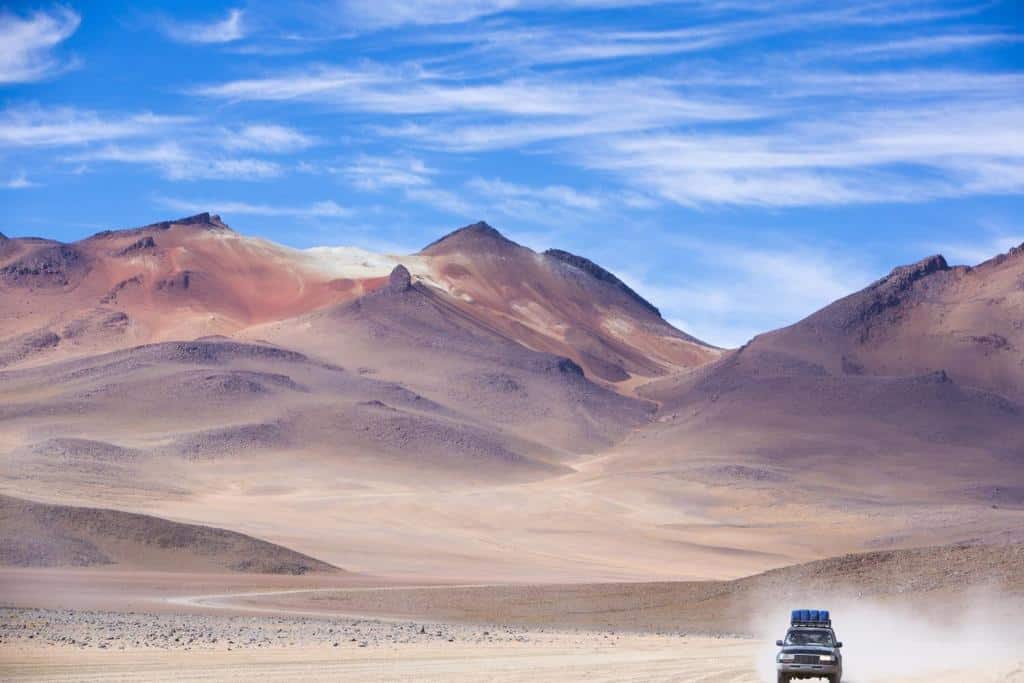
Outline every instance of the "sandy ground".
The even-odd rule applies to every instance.
[[[539,680],[638,681],[758,681],[750,666],[754,644],[745,641],[696,639],[681,640],[636,636],[620,638],[612,644],[593,636],[550,634],[543,639],[520,643],[456,643],[396,645],[374,650],[326,647],[278,648],[261,652],[80,652],[64,648],[28,647],[3,651],[4,676],[8,680],[93,680],[148,681],[171,678],[178,680],[267,680],[454,681],[535,681]]]
[[[594,584],[586,586],[418,586],[387,583],[373,577],[285,577],[147,573],[104,570],[0,570],[0,653],[0,679],[52,681],[263,680],[454,681],[728,681],[734,683],[773,681],[773,634],[781,622],[775,617],[762,637],[710,636],[686,628],[702,610],[719,611],[706,586],[659,584]],[[1024,682],[1024,653],[1018,647],[1022,634],[1002,624],[997,631],[942,629],[939,619],[901,614],[890,605],[867,612],[867,599],[858,611],[847,606],[838,632],[846,643],[847,681],[955,683],[961,681]],[[662,605],[680,616],[674,628],[670,620],[652,622],[637,614],[662,614]]]
[[[77,649],[68,647],[4,645],[0,658],[4,680],[88,681],[235,680],[319,681],[324,680],[396,681],[676,681],[752,683],[770,679],[758,669],[757,658],[766,651],[763,643],[743,639],[630,635],[610,637],[599,634],[557,633],[530,633],[521,641],[481,642],[425,642],[390,644],[372,648],[298,645],[257,650],[162,651]],[[956,683],[967,681],[1013,682],[1024,681],[1024,670],[1020,665],[967,667],[922,675],[847,679],[853,681]]]

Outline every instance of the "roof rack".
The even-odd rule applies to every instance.
[[[829,610],[796,609],[791,611],[791,626],[807,626],[830,627],[831,622]]]

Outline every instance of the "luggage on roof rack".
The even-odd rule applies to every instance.
[[[831,626],[830,613],[828,610],[794,609],[791,613],[791,626]]]

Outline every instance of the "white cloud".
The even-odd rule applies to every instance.
[[[436,118],[424,123],[405,122],[397,126],[378,125],[377,132],[455,151],[498,149],[572,138],[651,130],[676,125],[746,121],[768,115],[771,111],[709,95],[685,97],[669,80],[644,77],[598,81],[583,81],[544,76],[472,84],[416,69],[367,65],[359,68],[319,67],[289,74],[234,81],[198,88],[196,94],[238,101],[308,101],[339,109],[393,115],[425,114]]]
[[[665,79],[639,78],[601,82],[583,82],[549,78],[515,79],[490,83],[468,84],[410,67],[402,68],[367,65],[359,68],[319,67],[281,75],[232,81],[197,88],[195,94],[238,101],[280,101],[299,100],[329,104],[342,109],[393,114],[413,114],[470,112],[514,116],[620,116],[635,121],[681,122],[690,121],[734,121],[755,118],[764,113],[755,108],[708,98],[698,99],[682,97]]]
[[[448,0],[348,0],[341,3],[341,9],[345,19],[356,25],[373,28],[406,24],[437,24],[461,22],[515,8],[520,3],[515,0],[467,0],[463,2],[452,2]]]
[[[308,205],[295,206],[252,203],[227,200],[189,200],[166,197],[159,197],[155,200],[161,205],[171,209],[187,212],[211,211],[222,214],[254,215],[276,217],[319,218],[336,218],[348,216],[353,212],[332,200],[319,201]]]
[[[69,38],[77,29],[81,20],[78,14],[68,8],[58,8],[50,12],[38,11],[24,18],[0,9],[0,83],[13,83],[38,81],[59,73],[73,65],[70,61],[60,59],[53,52],[54,48]]]
[[[160,25],[164,33],[173,40],[186,43],[207,44],[214,44],[234,42],[245,37],[246,31],[244,20],[244,11],[240,9],[231,9],[225,18],[219,21],[203,22],[181,22],[170,20],[163,20]]]
[[[980,33],[976,34],[965,33],[961,34],[949,34],[929,35],[872,44],[864,44],[834,49],[834,56],[859,57],[869,59],[886,59],[900,57],[929,55],[977,48],[1000,44],[1021,42],[1024,37],[1009,33]]]
[[[933,8],[922,6],[914,10],[879,3],[845,2],[818,3],[797,1],[768,3],[697,1],[672,3],[675,11],[686,10],[684,27],[610,30],[583,23],[577,26],[560,23],[551,27],[507,19],[474,22],[432,30],[427,29],[413,39],[428,43],[470,45],[469,58],[487,57],[523,65],[543,65],[698,53],[742,44],[769,37],[845,27],[877,27],[931,22],[962,17],[977,11],[977,7]],[[370,28],[411,23],[426,25],[461,23],[503,11],[546,8],[564,10],[657,3],[614,0],[603,2],[517,2],[510,0],[487,2],[373,2],[345,3],[348,18],[363,19]],[[956,41],[953,36],[937,37],[926,47],[926,37],[893,42],[890,49],[918,53],[959,49],[1000,42],[995,33]],[[812,56],[829,55],[831,51],[815,51]],[[836,55],[844,48],[835,48]]]
[[[281,75],[237,80],[197,88],[192,91],[196,94],[238,101],[286,101],[290,100],[335,101],[367,87],[388,84],[394,85],[402,80],[399,73],[378,66],[358,69],[348,69],[320,66]]]
[[[525,215],[536,214],[555,208],[583,211],[594,211],[604,207],[604,201],[597,196],[583,193],[565,185],[552,185],[540,187],[532,187],[511,183],[498,179],[486,179],[477,177],[467,181],[467,187],[475,192],[507,215]]]
[[[735,0],[685,0],[673,2],[669,0],[465,0],[458,2],[447,0],[342,0],[338,3],[340,18],[345,24],[359,28],[377,29],[406,25],[426,26],[461,23],[510,12],[591,10],[665,4],[685,7],[698,17],[718,16],[724,12],[735,11],[742,14],[769,15],[764,22],[777,30],[799,30],[810,25],[866,25],[875,26],[951,18],[978,11],[974,8],[934,9],[925,7],[908,10],[895,3],[892,7],[878,3],[836,2],[827,4],[828,10],[818,10],[820,3],[795,1],[770,3]],[[737,25],[752,33],[757,22],[752,21]]]
[[[170,180],[262,180],[280,175],[283,171],[278,164],[258,159],[244,159],[209,157],[175,142],[163,142],[151,145],[128,147],[112,145],[70,156],[65,160],[74,162],[95,161],[145,165],[156,167]]]
[[[772,206],[826,205],[865,202],[914,202],[934,198],[1024,191],[1024,140],[1008,133],[1024,126],[1024,105],[1012,99],[984,99],[940,106],[930,103],[890,110],[869,111],[804,120],[763,133],[621,136],[577,147],[575,151],[587,166],[620,173],[624,181],[680,204],[696,206],[704,204],[750,204]]]
[[[3,184],[3,187],[10,189],[25,189],[38,186],[38,184],[29,180],[24,172],[20,172]]]
[[[755,13],[751,19],[723,21],[711,13],[695,12],[694,19],[683,28],[617,30],[597,29],[585,26],[578,28],[561,25],[556,27],[505,25],[482,28],[475,24],[439,35],[427,34],[426,40],[473,44],[475,53],[503,57],[525,65],[543,65],[697,53],[753,41],[768,36],[796,31],[804,31],[813,26],[863,23],[864,17],[860,12],[846,8],[817,11],[775,11],[762,15],[757,12],[766,8],[751,6],[744,9]],[[717,8],[705,6],[709,11]]]
[[[366,190],[377,190],[385,188],[423,188],[429,186],[432,181],[430,177],[437,172],[421,160],[413,157],[388,157],[361,155],[353,162],[341,168],[331,170],[346,177],[353,185]]]
[[[1024,244],[1024,230],[1013,234],[999,233],[980,236],[970,242],[950,242],[929,245],[933,251],[943,254],[951,264],[976,265],[993,257],[1007,252],[1011,249]]]
[[[306,149],[314,145],[316,141],[312,138],[294,129],[282,125],[266,124],[250,124],[236,130],[227,130],[223,131],[220,144],[227,149],[232,150],[259,151],[281,153],[298,151]]]
[[[404,192],[404,196],[409,200],[429,205],[454,215],[465,217],[473,213],[472,205],[456,193],[434,186],[408,188]]]
[[[96,112],[69,107],[46,109],[35,106],[8,109],[0,114],[0,146],[69,146],[120,139],[147,136],[190,121],[187,117],[160,116],[149,113],[105,117]]]
[[[673,236],[666,245],[688,254],[695,263],[687,269],[694,274],[686,285],[669,284],[644,274],[615,271],[623,280],[662,311],[663,316],[676,322],[680,328],[713,344],[735,348],[757,334],[782,324],[791,324],[838,299],[864,287],[878,277],[858,256],[837,256],[835,251],[799,243],[770,248]]]
[[[442,211],[459,216],[470,214],[470,206],[459,194],[435,185],[433,176],[438,172],[417,158],[406,156],[387,157],[366,155],[361,155],[347,165],[328,169],[328,171],[342,176],[354,186],[367,191],[376,192],[391,189],[399,191],[405,200],[432,206]]]
[[[788,74],[772,72],[769,77],[779,79],[775,84],[779,92],[790,98],[829,96],[876,98],[889,96],[898,98],[893,104],[898,108],[922,98],[952,97],[963,98],[1002,98],[1024,87],[1024,73],[971,71],[928,68],[909,68],[905,70],[877,72],[862,72],[831,70],[801,70]],[[729,76],[720,76],[720,82],[727,85]]]
[[[445,0],[343,0],[339,5],[342,20],[347,24],[362,28],[376,29],[410,24],[420,25],[448,24],[468,21],[505,12],[521,10],[592,8],[657,4],[666,0],[463,0],[459,1]]]
[[[189,117],[155,115],[151,113],[102,115],[98,112],[67,107],[50,109],[34,106],[9,109],[0,114],[0,147],[75,147],[81,150],[63,157],[66,162],[112,162],[153,166],[171,180],[220,179],[256,180],[278,176],[283,172],[280,164],[262,159],[234,157],[216,153],[217,147],[230,151],[290,152],[304,149],[316,142],[312,138],[285,126],[270,124],[251,124],[235,129],[223,129],[213,140],[200,121]]]

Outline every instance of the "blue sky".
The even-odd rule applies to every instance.
[[[953,262],[975,263],[1024,240],[1024,12],[1018,0],[931,2],[684,0],[679,2],[538,0],[256,2],[6,4],[0,12],[0,231],[67,239],[210,209],[238,230],[295,246],[354,244],[377,250],[412,251],[453,228],[481,218],[533,249],[557,246],[586,255],[624,277],[680,327],[719,345],[738,345],[757,332],[788,324],[902,264],[940,250]]]

